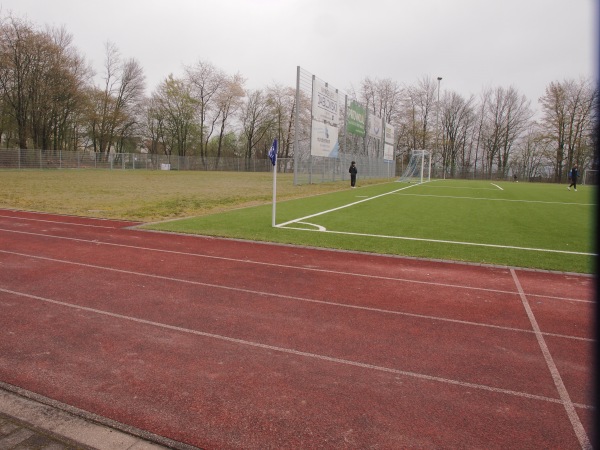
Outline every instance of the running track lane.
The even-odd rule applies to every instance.
[[[591,375],[593,288],[592,277],[474,266],[136,231],[123,228],[133,223],[48,215],[0,210],[0,380],[108,418],[185,443],[204,448],[272,448],[325,447],[436,448],[586,448],[591,429]]]

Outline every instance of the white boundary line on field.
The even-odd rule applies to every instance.
[[[405,190],[409,188],[423,184],[424,183],[417,183],[415,184],[354,202],[335,208],[279,224],[275,225],[278,228],[301,231],[320,232],[344,235],[370,237],[426,242],[492,248],[509,249],[550,253],[567,254],[585,256],[598,256],[594,253],[569,251],[561,250],[535,248],[479,243],[421,238],[401,236],[379,235],[375,234],[337,231],[327,230],[326,227],[310,222],[306,222],[306,220],[368,201]],[[310,229],[288,226],[292,224],[300,224],[314,227],[314,229]]]
[[[338,207],[307,216],[289,221],[284,223],[275,225],[275,227],[280,228],[286,228],[290,224],[297,223],[301,223],[305,220],[311,218],[323,215],[332,212],[336,211],[368,201],[392,194],[423,184],[424,183],[416,183],[405,187],[371,197],[369,197]]]
[[[490,184],[493,186],[494,186],[500,190],[502,191],[505,190],[498,185],[493,183],[492,183]]]
[[[438,198],[460,199],[469,200],[496,201],[506,202],[525,203],[534,203],[554,205],[562,205],[585,206],[596,206],[596,203],[585,203],[563,202],[552,201],[534,200],[524,200],[514,199],[494,198],[478,197],[458,196],[440,195],[426,194],[403,194],[405,193],[399,195]]]
[[[504,245],[467,242],[421,238],[401,236],[380,235],[374,234],[350,232],[328,230],[323,226],[306,222],[295,222],[315,227],[316,229],[309,229],[285,226],[286,227],[280,226],[280,227],[291,230],[318,232],[322,232],[334,234],[369,237],[414,241],[438,243],[492,248],[509,249],[550,253],[568,254],[586,256],[598,256],[594,253],[580,252],[560,250],[512,246]]]

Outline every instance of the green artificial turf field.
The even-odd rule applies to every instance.
[[[592,188],[583,185],[577,192],[568,191],[564,185],[454,180],[440,180],[422,184],[387,183],[307,198],[278,202],[276,206],[276,228],[271,227],[272,209],[270,204],[213,215],[151,225],[153,229],[218,236],[410,256],[588,273],[593,272],[595,195]]]

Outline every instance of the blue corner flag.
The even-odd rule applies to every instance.
[[[268,157],[269,157],[271,161],[273,166],[276,164],[277,154],[277,139],[274,139],[273,143],[268,153]]]

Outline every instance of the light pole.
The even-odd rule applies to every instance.
[[[440,87],[440,83],[442,79],[443,78],[438,76],[437,79],[438,83],[437,96],[436,117],[436,133],[435,152],[437,156],[438,149],[439,129],[439,105]],[[444,159],[442,158],[443,179],[444,178],[445,180],[445,168]]]

